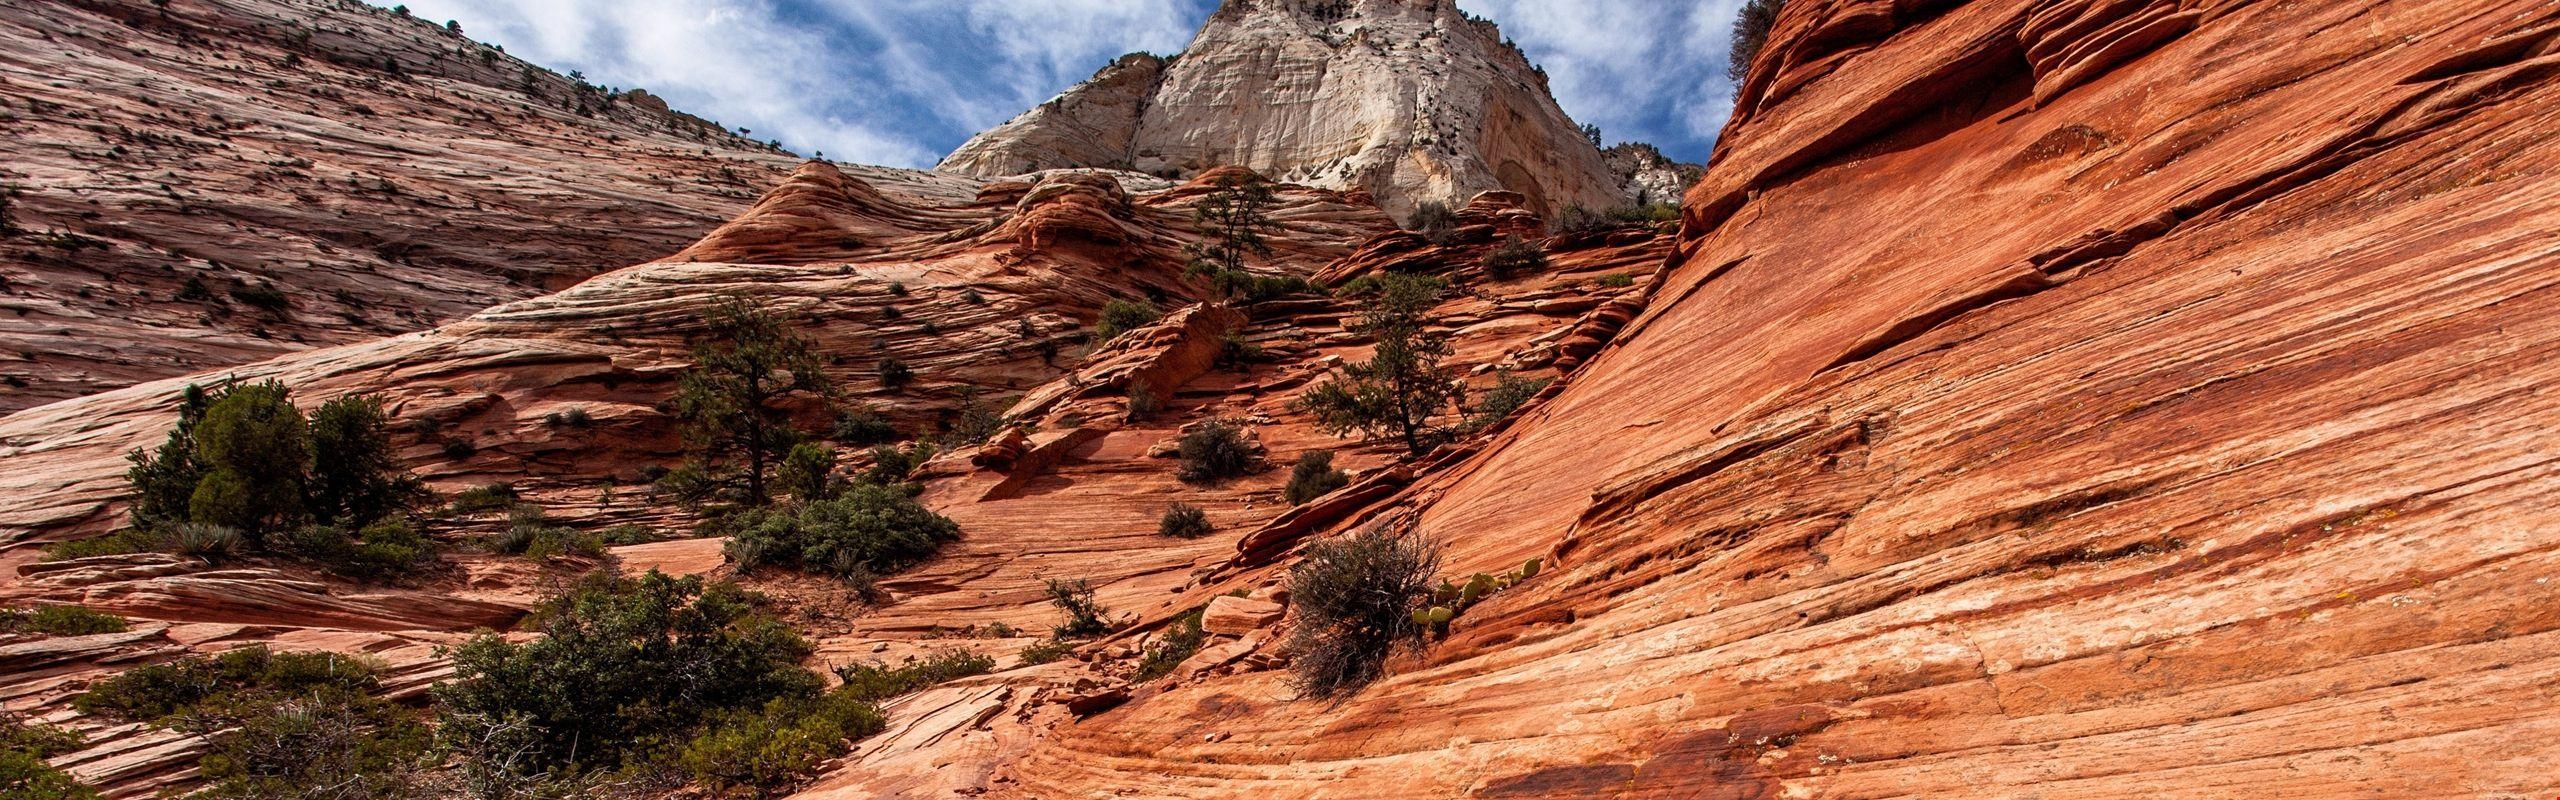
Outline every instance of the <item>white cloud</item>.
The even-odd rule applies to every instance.
[[[1497,22],[1550,77],[1550,84],[1561,105],[1579,121],[1600,125],[1615,140],[1663,138],[1655,142],[1685,158],[1702,159],[1730,110],[1731,88],[1723,77],[1731,22],[1743,0],[1644,0],[1640,2],[1587,3],[1546,0],[1463,0],[1464,6]]]

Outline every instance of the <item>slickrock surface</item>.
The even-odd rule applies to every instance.
[[[9,1],[0,24],[0,185],[17,192],[8,222],[23,232],[0,238],[0,413],[164,377],[431,327],[497,304],[564,288],[589,275],[672,253],[739,212],[797,160],[675,110],[643,92],[615,94],[534,67],[430,22],[347,0]]]
[[[1286,182],[1370,193],[1399,218],[1423,200],[1461,205],[1482,190],[1508,190],[1528,196],[1531,209],[1549,213],[1571,204],[1601,209],[1625,202],[1624,184],[1552,98],[1541,73],[1490,23],[1441,0],[1227,0],[1180,55],[1170,59],[1144,54],[1126,55],[1076,87],[959,147],[937,169],[990,178],[1061,167],[1110,167],[1186,177],[1217,166],[1244,165]]]
[[[1453,637],[1343,704],[1293,700],[1278,670],[1210,678],[1085,718],[1022,756],[997,795],[1171,797],[2542,797],[2560,749],[2560,616],[2548,599],[2560,568],[2552,381],[2560,378],[2559,205],[2559,19],[2546,2],[1796,1],[1789,5],[1708,177],[1689,194],[1680,256],[1640,317],[1554,396],[1467,463],[1426,476],[1404,496],[1462,573],[1549,555],[1547,572],[1459,617]]]

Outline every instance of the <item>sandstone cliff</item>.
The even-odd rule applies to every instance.
[[[0,411],[288,352],[420,329],[496,304],[563,288],[590,274],[671,253],[738,212],[796,160],[676,111],[643,92],[612,94],[519,61],[440,25],[347,0],[85,0],[10,3],[0,25],[0,191],[15,192],[0,249]]]
[[[1142,54],[1126,56],[1060,96],[964,143],[939,165],[945,171],[989,178],[1057,167],[1112,167],[1181,177],[1221,165],[1244,165],[1290,183],[1369,192],[1398,217],[1425,200],[1460,206],[1479,192],[1499,189],[1525,194],[1532,209],[1547,213],[1572,204],[1601,209],[1625,202],[1620,182],[1550,95],[1542,74],[1487,21],[1470,16],[1445,0],[1229,0],[1212,16],[1181,55],[1168,59]]]

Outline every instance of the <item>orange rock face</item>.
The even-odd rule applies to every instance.
[[[2560,638],[2549,584],[2560,572],[2553,461],[2560,293],[2554,295],[2556,20],[2535,2],[1797,2],[1790,3],[1705,180],[1689,193],[1681,251],[1642,315],[1481,456],[1425,477],[1399,498],[1449,550],[1451,571],[1492,570],[1547,555],[1547,572],[1470,610],[1442,642],[1346,703],[1296,701],[1277,671],[1208,679],[1079,722],[1021,759],[1009,796],[1070,796],[1108,785],[1129,796],[1596,797],[2531,797],[2551,794]]]

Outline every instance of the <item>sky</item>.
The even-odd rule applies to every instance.
[[[559,72],[581,71],[590,82],[619,89],[645,88],[678,108],[781,143],[794,152],[848,162],[927,168],[966,139],[1056,95],[1127,51],[1175,54],[1217,5],[1216,0],[397,0],[428,21],[459,21],[468,36]],[[1739,0],[1459,0],[1461,8],[1493,20],[1547,71],[1560,104],[1579,122],[1597,124],[1609,142],[1648,140],[1678,160],[1703,163],[1732,102],[1723,73],[1730,21]]]

